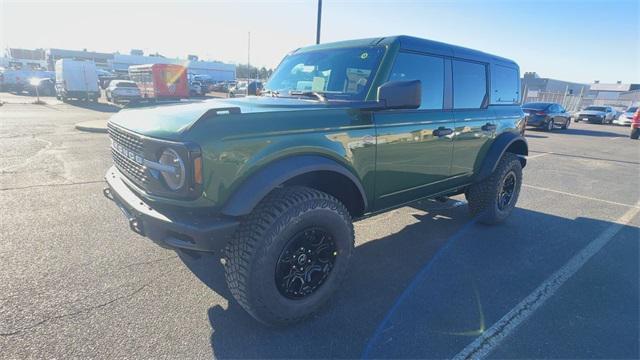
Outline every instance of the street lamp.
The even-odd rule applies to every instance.
[[[318,0],[317,22],[316,43],[317,44],[321,43],[320,42],[321,23],[322,5],[322,0]]]

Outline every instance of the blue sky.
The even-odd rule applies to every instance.
[[[469,47],[514,59],[520,64],[522,71],[537,71],[541,76],[580,82],[613,82],[617,80],[640,83],[640,0],[586,0],[532,1],[528,0],[448,1],[356,1],[324,0],[322,42],[400,34],[412,35]],[[1,47],[56,47],[127,53],[132,48],[174,56],[184,57],[188,54],[198,54],[202,57],[238,63],[247,61],[247,32],[251,32],[251,63],[271,67],[275,66],[287,51],[315,42],[316,0],[300,1],[121,1],[58,1],[0,0],[0,43]]]

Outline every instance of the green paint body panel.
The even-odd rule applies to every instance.
[[[220,209],[240,185],[259,170],[276,160],[298,155],[317,155],[331,159],[342,165],[359,180],[366,194],[368,206],[364,213],[374,213],[421,198],[445,193],[469,184],[474,173],[479,169],[486,153],[496,137],[505,132],[518,133],[522,127],[523,113],[518,105],[494,106],[476,110],[364,110],[347,103],[330,102],[325,103],[311,99],[278,98],[264,96],[232,99],[221,99],[122,111],[111,118],[111,122],[140,135],[172,141],[196,143],[200,148],[203,160],[203,192],[197,200],[166,199],[145,195],[152,204],[160,202],[187,207],[204,207]],[[404,48],[414,48],[420,45],[414,38],[395,37],[325,44],[299,49],[293,53],[336,47],[381,46],[385,51],[365,100],[375,101],[377,87],[387,81],[397,53]],[[454,56],[458,51],[475,58],[490,55],[459,48],[451,50],[449,45],[428,41],[434,53]],[[239,108],[240,113],[206,114],[210,109]],[[453,134],[437,137],[433,132],[442,127],[454,129]],[[489,123],[496,126],[494,130],[486,131],[481,127]],[[491,57],[495,61],[517,65],[504,59]]]

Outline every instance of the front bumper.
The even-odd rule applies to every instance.
[[[592,115],[578,115],[576,116],[579,121],[585,121],[591,123],[604,123],[606,118],[607,117]]]
[[[110,97],[114,100],[120,100],[131,101],[140,100],[142,96],[138,95],[120,94],[116,94],[112,93]]]
[[[632,124],[632,119],[631,119],[624,117],[619,117],[618,119],[614,119],[613,122],[614,124],[627,126]]]
[[[221,252],[239,225],[239,221],[231,217],[197,214],[186,209],[182,210],[156,210],[148,204],[134,192],[123,182],[121,173],[113,166],[107,172],[105,178],[107,185],[103,191],[104,196],[115,202],[127,219],[131,230],[150,239],[162,247],[174,249],[182,249],[211,252]]]

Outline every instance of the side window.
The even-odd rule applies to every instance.
[[[519,75],[517,69],[507,67],[499,65],[492,65],[491,70],[491,104],[511,104],[518,103],[519,99]]]
[[[422,90],[422,96],[420,109],[442,109],[444,96],[444,59],[438,57],[400,52],[395,60],[394,65],[389,78],[390,81],[405,80],[421,80]]]
[[[457,60],[452,61],[453,73],[453,87],[454,93],[453,100],[455,109],[474,109],[483,107],[487,94],[486,66],[482,64]]]

